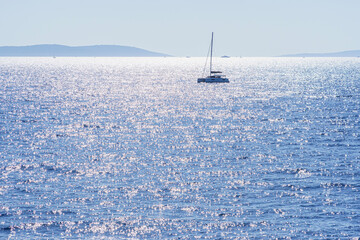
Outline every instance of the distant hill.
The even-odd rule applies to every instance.
[[[291,54],[279,56],[282,57],[360,57],[360,50],[351,50],[353,51],[348,51],[329,53],[309,53]]]
[[[113,45],[105,45],[83,46],[77,46],[75,47],[62,45],[52,44],[41,44],[43,45],[19,46],[6,46],[0,47],[0,56],[23,56],[44,57],[48,56],[65,57],[159,57],[170,56],[162,53],[153,52],[138,48],[125,46]]]

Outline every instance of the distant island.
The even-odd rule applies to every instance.
[[[360,57],[360,50],[351,50],[353,51],[348,51],[329,53],[309,53],[291,54],[279,56],[282,57]]]
[[[0,56],[13,57],[77,57],[162,57],[171,56],[166,54],[148,51],[146,50],[134,47],[115,45],[105,45],[83,46],[69,46],[54,44],[41,44],[43,45],[20,46],[6,46],[0,47]]]

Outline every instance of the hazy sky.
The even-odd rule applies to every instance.
[[[215,43],[216,55],[247,56],[275,56],[289,53],[312,52],[329,52],[360,49],[360,0],[176,0],[0,0],[0,46],[54,43],[74,46],[83,45],[112,44],[133,46],[178,56],[206,56],[212,31],[215,31]]]

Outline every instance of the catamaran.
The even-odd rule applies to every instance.
[[[213,38],[214,34],[212,31],[211,43],[211,47],[210,64],[210,73],[208,77],[204,78],[198,78],[197,82],[200,83],[204,82],[207,83],[229,83],[229,79],[224,75],[223,76],[221,71],[213,71],[212,68],[212,64],[213,46]],[[205,71],[205,68],[204,69]]]

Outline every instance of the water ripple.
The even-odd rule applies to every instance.
[[[360,74],[358,58],[242,58],[216,59],[216,64],[228,74],[231,84],[197,84],[196,79],[203,66],[203,58],[0,58],[0,238],[22,239],[26,238],[107,239],[130,238],[134,239],[193,238],[221,239],[282,238],[357,238],[360,231],[358,198],[360,188],[359,119]]]

